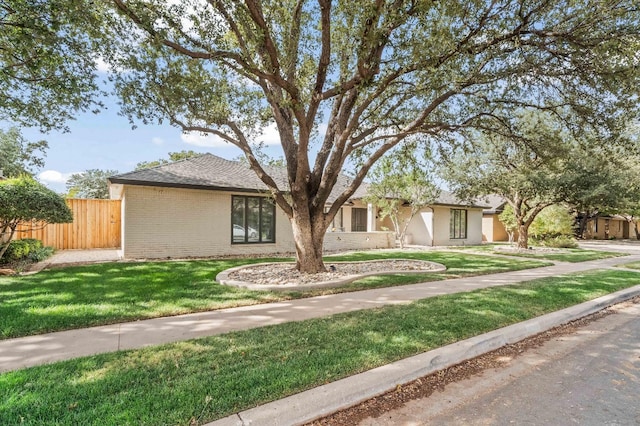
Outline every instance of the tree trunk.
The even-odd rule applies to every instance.
[[[517,248],[520,249],[528,249],[528,229],[529,225],[526,223],[520,223],[518,227],[518,233]]]
[[[9,233],[8,231],[8,238],[4,237],[0,238],[0,258],[2,258],[11,243],[16,229],[17,225],[17,223],[15,227],[10,225],[5,228],[0,235],[1,236],[3,236],[7,234],[6,229],[7,231],[7,227],[10,231]]]
[[[296,269],[303,273],[314,274],[314,273],[327,272],[323,261],[323,245],[326,229],[323,225],[322,216],[314,220],[296,215],[291,220],[291,222],[296,249]]]
[[[636,235],[636,239],[640,241],[640,232],[638,224],[638,220],[634,221],[634,226]]]
[[[584,236],[589,218],[587,214],[585,213],[580,219],[579,223],[579,227],[578,238],[583,239],[584,239]]]

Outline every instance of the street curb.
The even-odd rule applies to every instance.
[[[640,284],[584,303],[499,329],[383,366],[244,411],[229,416],[207,424],[206,426],[244,426],[253,425],[268,426],[301,425],[349,407],[384,393],[406,383],[497,349],[543,332],[555,327],[592,314],[610,306],[640,295]]]

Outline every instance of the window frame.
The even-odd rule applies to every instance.
[[[351,232],[368,232],[368,209],[360,207],[352,207],[351,212]],[[362,224],[359,223],[359,220],[357,220],[357,216],[363,216],[359,219],[364,219],[364,223]],[[361,225],[358,226],[356,230],[356,225]]]
[[[231,244],[276,244],[276,206],[274,200],[268,197],[260,196],[238,195],[232,195],[231,200]],[[246,231],[250,228],[249,223],[249,203],[258,201],[258,219],[257,240],[250,240],[250,233]],[[243,222],[242,227],[246,230],[242,241],[238,241],[234,235],[234,227],[239,224],[234,223],[234,217],[236,200],[241,200],[242,204]],[[272,218],[270,226],[265,225],[265,219],[268,215],[269,212]],[[263,239],[264,232],[272,234],[271,239]]]
[[[449,238],[452,240],[456,240],[467,239],[468,231],[468,209],[450,209],[450,231]],[[464,216],[464,224],[462,219]]]

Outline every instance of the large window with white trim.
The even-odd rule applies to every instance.
[[[236,244],[253,243],[271,243],[275,242],[275,203],[271,198],[254,196],[238,196],[234,195],[232,198],[232,243]]]
[[[463,239],[467,238],[467,210],[459,209],[451,209],[450,224],[450,239]]]

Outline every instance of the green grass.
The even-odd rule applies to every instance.
[[[551,252],[535,254],[511,253],[504,251],[497,251],[496,253],[518,257],[532,258],[575,263],[624,256],[627,254],[622,253],[593,250],[579,249],[566,249],[560,249],[564,252],[557,253]]]
[[[285,324],[156,347],[95,356],[12,372],[0,375],[0,424],[49,425],[176,425],[201,424],[245,409],[438,347],[511,324],[586,301],[640,283],[640,275],[634,272],[605,270],[537,280],[520,284],[424,299],[410,304],[336,315],[332,317]]]
[[[331,290],[289,293],[256,291],[221,285],[214,281],[216,275],[223,270],[239,265],[280,259],[258,259],[125,263],[112,263],[55,269],[28,276],[0,277],[0,339],[4,339],[55,331],[218,309],[299,298],[325,293],[362,290],[369,288],[398,285],[460,276],[522,269],[545,265],[534,261],[513,261],[469,254],[427,252],[415,253],[370,252],[329,258],[335,260],[356,260],[379,259],[400,256],[413,259],[425,259],[443,263],[451,269],[447,273],[392,276],[362,280],[344,288]]]
[[[635,261],[637,262],[631,262],[623,264],[617,265],[615,266],[620,267],[632,269],[640,269],[640,261]]]

